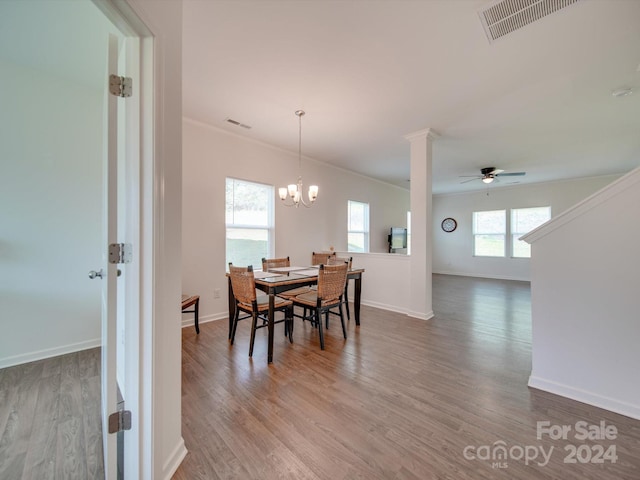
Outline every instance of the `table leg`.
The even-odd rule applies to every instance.
[[[228,339],[230,339],[232,330],[233,323],[233,319],[235,314],[235,298],[232,290],[231,281],[230,277],[228,277],[228,304],[229,318]]]
[[[195,327],[196,332],[198,335],[200,331],[199,326],[199,298],[198,298],[195,303],[194,311]]]
[[[360,314],[361,292],[361,276],[355,278],[354,291],[354,314],[357,327],[360,325]]]
[[[347,279],[344,292],[344,301],[346,309],[347,319],[350,320],[350,312],[348,294],[349,279],[347,277]]]
[[[271,363],[273,360],[273,354],[274,332],[274,321],[275,311],[274,313],[275,294],[270,292],[269,297],[268,324],[268,363]]]

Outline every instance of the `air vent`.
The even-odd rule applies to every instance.
[[[251,129],[252,127],[246,124],[244,124],[233,119],[227,117],[225,120],[227,122],[236,126],[238,126],[247,129]]]
[[[541,19],[542,18],[570,5],[576,3],[581,0],[502,0],[484,9],[479,12],[480,19],[488,39],[492,42],[503,36]]]

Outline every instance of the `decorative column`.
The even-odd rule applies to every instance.
[[[410,298],[408,315],[420,319],[427,320],[433,317],[432,296],[432,195],[432,141],[439,135],[431,129],[425,129],[404,136],[410,143],[410,192],[411,228],[410,283]]]

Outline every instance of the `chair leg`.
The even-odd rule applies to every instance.
[[[287,320],[284,324],[288,324],[288,331],[290,343],[293,343],[293,338],[292,338],[294,323],[293,307],[292,307],[286,311]]]
[[[339,306],[339,312],[342,326],[343,334],[344,338],[347,339],[347,335],[346,330],[344,318],[343,314],[342,303],[340,303]]]
[[[305,317],[310,323],[312,327],[315,327],[317,322],[317,316],[315,308],[314,310],[310,310],[308,316],[306,314]]]
[[[252,315],[252,328],[251,333],[250,344],[249,357],[252,357],[255,338],[256,329],[257,325],[257,320],[258,316],[256,312],[255,311]]]
[[[284,335],[286,338],[289,334],[289,326],[290,322],[288,320],[288,309],[284,312],[285,314],[284,331]]]
[[[322,313],[320,308],[316,308],[316,317],[318,321],[318,325],[319,335],[321,350],[324,350],[324,339],[322,321]]]
[[[325,322],[326,328],[328,331],[329,327],[329,310],[327,309],[325,313]]]
[[[232,326],[232,329],[230,335],[230,344],[233,345],[239,317],[239,309],[236,305]]]

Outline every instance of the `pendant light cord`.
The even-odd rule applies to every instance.
[[[301,123],[302,116],[306,113],[302,110],[298,110],[294,113],[298,116],[299,120],[299,172],[299,176],[301,176],[301,130],[302,132]]]

